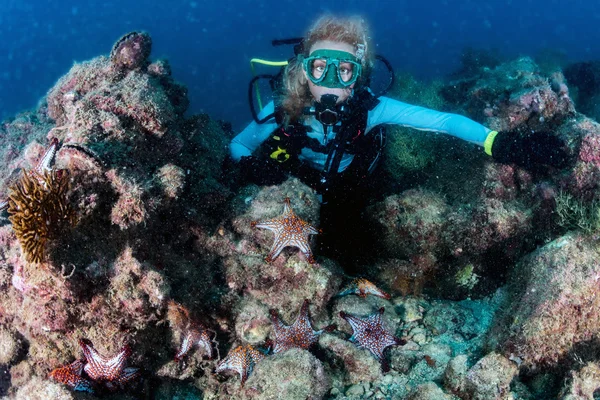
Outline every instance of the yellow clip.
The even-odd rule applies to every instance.
[[[277,150],[270,154],[270,158],[271,158],[281,163],[282,162],[284,162],[288,160],[290,156],[287,152],[286,149],[282,149],[279,147],[278,146]],[[282,154],[284,159],[280,159],[280,157]]]

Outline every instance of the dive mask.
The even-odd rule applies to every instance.
[[[355,83],[360,75],[362,70],[362,66],[357,57],[348,52],[338,50],[320,49],[314,51],[307,57],[303,59],[303,67],[309,79],[316,85],[329,88],[346,88]]]

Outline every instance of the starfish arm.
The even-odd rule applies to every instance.
[[[292,238],[288,243],[289,246],[293,246],[296,247],[306,256],[307,260],[313,260],[313,258],[312,251],[308,242],[307,238]]]
[[[105,366],[106,370],[106,378],[110,380],[115,380],[119,378],[122,372],[125,367],[127,359],[131,354],[131,348],[126,344],[122,349],[120,353],[108,360]]]
[[[276,232],[280,231],[282,223],[280,218],[276,218],[274,219],[258,222],[253,223],[253,227],[256,228],[266,229],[271,231]]]
[[[85,372],[89,375],[92,380],[96,380],[104,378],[104,366],[108,361],[103,357],[94,349],[92,344],[89,340],[85,339],[80,339],[79,344],[86,359],[87,363],[84,368]]]
[[[283,249],[289,245],[287,241],[283,240],[280,235],[276,235],[276,237],[273,244],[271,249],[267,257],[267,261],[272,261],[279,256],[279,255]]]
[[[291,206],[291,202],[289,197],[286,197],[284,200],[284,212],[282,212],[286,215],[290,214],[294,214],[292,209]]]
[[[341,311],[340,314],[341,317],[346,320],[351,327],[354,333],[352,337],[356,338],[358,332],[360,332],[365,329],[366,325],[364,321],[354,316]]]
[[[192,337],[192,333],[188,331],[184,336],[181,344],[177,353],[174,358],[177,362],[181,361],[189,351],[193,345],[193,342],[194,338]]]
[[[117,383],[122,386],[133,380],[138,378],[141,374],[139,368],[129,367],[122,369],[120,376],[116,379]]]
[[[287,327],[283,323],[280,318],[276,310],[270,310],[270,317],[273,329],[272,330],[275,337],[274,340],[273,353],[275,354],[286,350],[289,348],[288,344],[289,335]]]
[[[306,233],[309,235],[315,235],[320,233],[319,230],[312,226],[308,225],[307,225],[305,229]]]
[[[207,330],[203,330],[200,334],[198,340],[197,338],[196,344],[207,356],[210,359],[214,358],[213,357],[212,340]]]

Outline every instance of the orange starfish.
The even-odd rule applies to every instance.
[[[50,378],[59,383],[65,384],[75,391],[81,391],[94,393],[93,383],[82,377],[82,371],[85,363],[81,360],[77,360],[70,364],[53,370],[49,375]]]
[[[265,355],[250,345],[239,346],[229,352],[229,354],[216,366],[216,372],[218,373],[226,371],[233,371],[238,373],[241,378],[241,385],[242,387],[251,373],[256,363],[257,363],[264,359]]]
[[[388,300],[391,299],[391,295],[378,288],[375,284],[366,279],[362,278],[355,278],[352,282],[347,288],[340,292],[337,296],[343,296],[351,294],[355,294],[362,298],[364,298],[369,294]]]
[[[203,351],[210,360],[213,356],[213,351],[211,343],[212,341],[208,330],[199,325],[198,327],[193,326],[188,329],[183,337],[183,339],[175,358],[177,362],[181,361],[190,350],[195,346]]]
[[[264,221],[258,222],[252,222],[252,227],[267,229],[275,233],[274,242],[266,259],[267,262],[272,262],[281,252],[285,247],[290,246],[297,247],[306,257],[308,262],[312,264],[315,263],[309,243],[309,235],[319,234],[318,230],[310,225],[305,221],[296,216],[291,207],[289,198],[285,198],[284,203],[284,213],[279,217]]]

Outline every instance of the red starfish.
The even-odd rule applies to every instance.
[[[330,325],[321,330],[316,331],[312,328],[309,317],[309,300],[304,300],[299,314],[295,322],[290,326],[286,326],[279,317],[277,310],[270,310],[272,324],[275,337],[273,353],[278,353],[293,348],[297,348],[308,349],[312,346],[317,343],[319,335],[324,331],[332,331],[336,325]]]
[[[117,355],[111,358],[104,357],[95,350],[90,340],[80,338],[79,342],[87,362],[84,368],[84,370],[93,381],[103,383],[111,391],[122,388],[130,381],[140,376],[138,368],[126,367],[127,358],[132,354],[131,348],[126,344]]]
[[[377,313],[372,314],[365,318],[359,318],[341,311],[339,315],[350,324],[353,330],[353,334],[350,340],[362,347],[367,349],[381,362],[383,371],[386,372],[389,370],[389,364],[385,361],[383,352],[388,346],[402,345],[406,344],[406,341],[398,338],[390,333],[383,325],[381,316],[385,310],[382,306]]]
[[[364,298],[369,294],[386,299],[387,300],[391,299],[391,295],[385,292],[377,287],[371,282],[363,278],[357,278],[345,289],[338,294],[338,296],[342,296],[351,294],[355,294],[363,298]]]
[[[179,362],[190,351],[192,347],[196,346],[202,350],[207,355],[210,360],[213,356],[213,351],[211,343],[212,341],[208,330],[200,326],[198,327],[192,327],[188,329],[183,339],[178,352],[175,356],[175,361]]]
[[[229,354],[217,365],[216,370],[217,373],[228,371],[233,371],[238,373],[241,378],[241,386],[243,386],[248,377],[251,373],[256,363],[257,363],[264,359],[265,355],[250,345],[239,346],[229,352]]]
[[[296,216],[291,207],[289,198],[285,198],[284,203],[284,213],[279,217],[264,221],[258,222],[252,222],[252,227],[267,229],[274,232],[275,236],[273,244],[269,254],[266,259],[267,262],[272,262],[280,253],[285,247],[290,246],[297,247],[306,257],[308,262],[312,264],[315,263],[309,243],[309,235],[319,234],[319,231],[297,216]]]
[[[81,360],[77,360],[66,366],[55,369],[49,374],[50,378],[59,383],[65,384],[75,391],[83,391],[85,392],[94,393],[93,383],[82,377],[82,371],[85,363]]]

